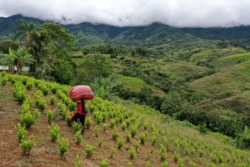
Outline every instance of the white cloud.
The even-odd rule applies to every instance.
[[[67,19],[67,23],[75,23],[86,22],[110,24],[119,26],[136,25],[145,25],[154,22],[159,22],[173,26],[187,27],[198,26],[202,27],[223,26],[229,26],[237,24],[246,25],[250,25],[250,0],[216,0],[212,1],[206,0],[44,0],[40,1],[30,0],[0,0],[0,16],[8,16],[16,14],[50,20],[62,20],[63,17]]]

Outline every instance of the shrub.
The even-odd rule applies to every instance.
[[[151,141],[152,145],[156,145],[155,144],[157,140],[157,139],[156,135],[153,135]]]
[[[25,101],[26,97],[25,94],[26,94],[24,86],[19,82],[15,82],[17,83],[14,83],[13,88],[13,92],[14,96],[18,102],[20,104],[21,104]]]
[[[35,94],[35,103],[38,108],[42,111],[45,109],[46,105],[46,101],[43,94],[39,89]]]
[[[134,147],[132,147],[129,152],[131,160],[132,159],[135,157],[136,153],[136,151]]]
[[[53,94],[50,98],[50,104],[53,105],[55,104],[56,98]]]
[[[62,157],[66,156],[65,155],[65,154],[67,151],[69,147],[69,139],[61,137],[58,139],[58,143],[60,155]]]
[[[82,130],[82,126],[80,122],[73,122],[73,125],[72,126],[75,132]]]
[[[140,143],[143,144],[145,143],[146,139],[146,133],[144,132],[140,134]]]
[[[4,76],[6,77],[3,77],[1,81],[3,87],[4,86],[6,85],[8,81],[8,77]]]
[[[41,90],[44,95],[47,95],[49,91],[49,89],[45,83],[40,83],[39,85],[38,83],[38,88]]]
[[[116,129],[115,128],[112,132],[112,139],[114,140],[118,140],[116,139],[120,136],[119,135]]]
[[[60,127],[56,124],[52,123],[49,127],[50,136],[53,143],[54,142],[58,139],[58,138],[60,134]]]
[[[198,130],[199,128],[200,133],[205,134],[207,131],[207,124],[205,123],[200,124],[198,126]]]
[[[108,126],[107,123],[104,123],[103,126],[103,131],[105,132]]]
[[[32,124],[33,125],[34,124],[36,119],[40,116],[40,111],[39,113],[36,109],[32,114],[31,111],[27,111],[27,112],[21,114],[20,119],[20,123],[26,127],[26,128],[30,128]]]
[[[246,125],[244,129],[244,130],[237,138],[237,143],[240,148],[242,148],[249,149],[250,147],[250,131],[248,127]]]
[[[113,158],[114,153],[115,155],[116,149],[113,147],[111,147],[111,153],[110,157]]]
[[[19,122],[16,127],[17,133],[17,134],[19,141],[21,141],[26,138],[27,134],[27,131],[25,127],[23,127]]]
[[[87,158],[91,157],[95,149],[95,146],[87,144],[86,148],[85,152],[86,150],[86,156]]]
[[[132,126],[130,130],[131,134],[131,138],[132,136],[134,138],[137,132],[137,129],[134,125],[133,128]]]
[[[81,167],[80,163],[79,154],[77,154],[74,162],[74,167]]]
[[[98,146],[101,147],[103,145],[104,139],[103,137],[99,137],[98,142],[99,140],[99,142]]]
[[[168,165],[167,161],[165,161],[161,163],[161,167],[169,167],[169,163]]]
[[[55,120],[55,114],[52,110],[48,110],[47,113],[47,118],[49,123],[50,123]]]
[[[76,132],[75,135],[76,140],[76,144],[80,144],[83,140],[82,134],[81,130],[80,130]]]
[[[101,166],[99,167],[108,167],[108,161],[106,159],[102,159],[99,165]]]
[[[116,120],[115,119],[111,119],[110,122],[110,128],[114,128],[116,124]]]
[[[92,123],[92,119],[89,117],[87,117],[86,120],[86,129],[89,129]]]
[[[160,146],[160,159],[161,161],[165,161],[166,159],[166,148],[162,143]]]
[[[129,142],[130,142],[131,138],[131,133],[126,133],[126,141]]]
[[[117,143],[118,145],[118,149],[120,149],[124,144],[124,139],[120,137],[117,142],[119,143]]]
[[[27,90],[31,90],[31,89],[34,85],[35,84],[31,81],[28,81],[26,84],[26,86]]]
[[[98,134],[100,130],[100,128],[97,124],[97,126],[95,126],[94,133],[95,131],[95,136],[98,137]]]
[[[122,130],[124,130],[128,127],[127,126],[126,122],[123,122],[122,125]]]
[[[33,135],[31,138],[26,140],[26,139],[21,140],[20,147],[22,148],[24,156],[25,155],[30,155],[30,153],[31,149],[35,146],[35,142],[33,140]]]

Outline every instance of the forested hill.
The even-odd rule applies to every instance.
[[[235,26],[237,27],[221,28],[217,27],[211,28],[182,28],[181,30],[189,34],[191,34],[197,37],[204,38],[202,39],[221,40],[231,40],[238,41],[244,43],[250,43],[250,35],[249,37],[250,31],[250,26]]]
[[[233,40],[237,42],[245,43],[250,44],[250,26],[243,26],[228,28],[180,28],[172,27],[159,23],[154,23],[150,25],[146,26],[126,27],[119,27],[101,24],[81,23],[80,24],[68,25],[64,25],[68,30],[76,36],[78,45],[98,44],[102,43],[121,44],[125,45],[148,46],[163,44],[173,41],[185,41],[191,37],[193,38],[214,39]],[[14,34],[17,25],[17,20],[23,19],[40,23],[44,21],[32,18],[24,17],[20,15],[15,15],[7,18],[0,18],[0,40],[7,40],[13,38]]]

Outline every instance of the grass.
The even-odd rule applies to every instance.
[[[134,77],[119,75],[117,75],[116,78],[118,82],[126,83],[125,84],[125,88],[127,88],[133,91],[139,93],[137,92],[141,92],[142,88],[149,88],[153,91],[153,95],[165,95],[165,93],[159,89],[155,87],[148,84],[142,80],[138,78]]]
[[[69,147],[62,160],[57,143],[51,142],[50,135],[48,131],[48,124],[46,112],[42,112],[40,117],[36,121],[36,122],[28,131],[28,136],[34,136],[34,141],[36,144],[32,149],[28,158],[25,156],[21,156],[22,152],[21,148],[17,147],[18,142],[14,127],[18,123],[20,114],[21,106],[16,103],[12,96],[12,85],[9,81],[5,86],[1,86],[0,90],[5,89],[5,91],[1,91],[0,102],[1,102],[0,115],[1,120],[0,125],[1,131],[0,135],[1,143],[5,143],[0,149],[1,164],[5,166],[12,166],[17,163],[20,166],[72,166],[76,163],[76,156],[81,155],[77,162],[82,166],[97,166],[105,159],[109,166],[126,166],[131,163],[134,166],[145,166],[146,164],[154,166],[160,166],[165,162],[170,166],[176,166],[180,165],[187,166],[246,166],[250,163],[249,158],[250,152],[246,150],[238,150],[227,136],[212,133],[202,134],[193,126],[186,125],[177,121],[171,119],[167,116],[163,115],[151,108],[120,100],[115,103],[97,97],[87,102],[87,107],[92,109],[88,116],[93,121],[89,129],[86,130],[83,136],[83,141],[80,145],[75,143],[75,133],[72,127],[67,126],[66,120],[62,119],[62,115],[58,115],[54,122],[59,125],[63,137],[69,139]],[[115,129],[118,134],[120,139],[124,139],[123,146],[117,149],[118,140],[116,141],[112,139],[112,134]],[[126,142],[126,136],[132,126],[138,128],[134,137],[130,139],[130,142]],[[8,98],[8,103],[19,111],[18,113],[14,113],[13,110],[6,112],[4,103]],[[95,148],[90,158],[85,151],[89,145],[94,146]],[[52,106],[47,99],[46,111],[47,109],[54,111],[58,108],[57,104]],[[32,96],[37,91],[38,87],[34,87],[30,90],[26,90],[26,95]],[[104,125],[110,125],[112,119],[116,121],[115,127],[107,127],[105,131],[101,130]],[[97,115],[105,116],[105,121],[97,123]],[[130,125],[124,129],[122,128],[123,122],[130,122]],[[70,89],[67,87],[58,85],[58,89],[64,90]],[[145,135],[145,142],[141,145],[141,134]],[[132,147],[136,151],[132,159],[130,153]],[[57,96],[57,101],[61,103],[67,99],[61,100],[62,96]],[[48,99],[53,95],[50,91],[44,98]],[[166,157],[159,152],[160,149],[166,151]],[[99,127],[98,136],[95,133],[97,125]],[[154,136],[156,141],[153,146],[151,141]],[[48,82],[42,82],[49,87],[52,85]],[[100,139],[102,137],[102,145],[99,147]],[[165,161],[161,161],[161,156],[164,156]],[[110,148],[116,148],[115,151]],[[34,104],[33,108],[37,108]],[[19,81],[22,78],[18,77]]]
[[[250,77],[250,53],[243,53],[241,54],[235,54],[223,57],[219,59],[218,64],[218,69],[221,69],[216,73],[193,81],[188,84],[189,88],[201,93],[206,97],[201,101],[195,104],[195,109],[199,111],[203,111],[207,112],[220,114],[222,116],[237,118],[244,118],[248,112],[250,107],[249,103],[250,99],[249,89],[250,90],[249,86],[250,80],[249,75]]]
[[[219,68],[221,68],[221,69],[229,67],[230,69],[230,65],[231,66],[239,64],[246,62],[250,60],[250,54],[249,52],[245,52],[247,53],[234,54],[224,57],[219,60]]]
[[[245,85],[250,82],[250,78],[247,76],[250,76],[250,71],[249,67],[250,61],[246,61],[239,64],[236,64],[232,66],[228,66],[228,67],[214,74],[194,81],[189,84],[190,87],[195,90],[205,92],[213,96],[216,96],[220,94],[220,92],[226,93],[230,93],[232,95],[241,94],[244,89]]]

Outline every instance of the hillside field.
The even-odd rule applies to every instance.
[[[234,145],[232,139],[223,135],[214,133],[201,134],[197,128],[186,122],[178,122],[148,107],[138,105],[128,102],[118,100],[114,102],[109,101],[96,97],[86,103],[89,110],[86,122],[89,127],[82,136],[83,140],[77,144],[76,132],[74,126],[68,126],[67,121],[67,116],[74,107],[74,103],[68,98],[67,93],[70,87],[66,85],[60,85],[56,83],[48,82],[24,76],[12,75],[1,72],[0,79],[0,150],[0,158],[1,166],[30,166],[34,167],[39,166],[82,166],[86,167],[105,166],[116,167],[118,166],[125,167],[129,166],[134,167],[163,167],[167,166],[172,167],[182,166],[193,167],[215,167],[219,166],[228,167],[248,167],[250,164],[250,151],[237,149]],[[36,121],[29,128],[25,128],[28,135],[19,142],[17,132],[18,123],[22,122],[22,126],[28,125],[24,118],[26,113]],[[60,137],[53,143],[50,134],[50,128],[53,124],[59,125],[60,131]],[[34,143],[29,154],[25,154],[21,146],[22,141],[30,141]],[[59,143],[63,141],[68,141],[68,146],[64,155],[60,154]],[[48,112],[53,112],[55,117],[49,122]],[[27,104],[29,104],[28,110],[26,110]]]

